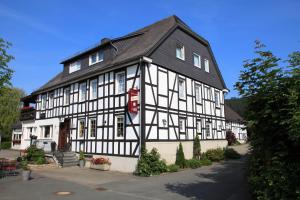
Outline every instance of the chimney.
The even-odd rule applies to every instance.
[[[110,42],[110,39],[108,38],[104,38],[102,39],[101,40],[101,44],[104,44]]]

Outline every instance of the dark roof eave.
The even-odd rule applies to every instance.
[[[95,76],[95,73],[110,71],[110,70],[129,65],[134,64],[135,64],[140,61],[140,58],[144,56],[143,55],[139,55],[139,56],[134,57],[121,62],[112,64],[104,67],[100,69],[95,71],[89,72],[83,75],[79,78],[80,77],[75,77],[71,79],[61,83],[45,88],[32,92],[31,95],[36,95],[45,92],[50,91],[58,87],[60,87],[76,82],[81,81],[81,80]]]

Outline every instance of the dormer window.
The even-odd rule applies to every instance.
[[[103,61],[104,59],[103,51],[101,50],[99,51],[94,53],[90,55],[89,60],[89,65],[92,65]]]
[[[71,63],[69,67],[69,73],[72,73],[81,69],[81,62],[80,61],[76,61],[76,62]]]
[[[183,45],[177,45],[176,50],[176,57],[182,60],[185,60],[185,50]]]
[[[204,61],[205,71],[209,73],[210,68],[209,70],[209,64],[210,64],[208,59],[204,59]]]

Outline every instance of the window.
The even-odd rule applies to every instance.
[[[185,119],[184,118],[180,118],[179,121],[179,132],[181,133],[185,133]]]
[[[85,101],[86,99],[86,83],[82,83],[80,84],[79,93],[79,101]]]
[[[52,93],[49,93],[49,108],[53,108],[54,94],[54,92],[50,92]]]
[[[97,97],[97,80],[95,79],[96,80],[92,80],[90,83],[90,99],[96,99]]]
[[[76,61],[76,62],[71,63],[69,67],[69,73],[72,73],[81,69],[81,62],[80,61]]]
[[[201,68],[201,59],[200,55],[199,55],[195,53],[193,55],[194,66]]]
[[[195,93],[196,101],[197,103],[201,103],[201,98],[202,100],[201,93],[201,86],[197,84],[195,86]]]
[[[209,60],[208,59],[204,59],[205,71],[208,72],[209,72]]]
[[[202,130],[201,132],[202,127],[201,124],[201,120],[197,120],[196,125],[196,130],[197,134],[201,134]]]
[[[64,105],[68,105],[70,102],[70,88],[65,88],[64,91]]]
[[[101,50],[97,52],[90,55],[89,60],[89,65],[91,65],[95,64],[99,62],[102,62],[104,59],[103,51]]]
[[[79,131],[78,129],[79,133],[79,137],[81,138],[84,137],[85,125],[85,121],[83,120],[79,120]]]
[[[51,136],[51,131],[52,127],[50,126],[42,126],[44,127],[40,127],[42,128],[43,138],[50,138]]]
[[[115,136],[120,137],[124,137],[124,116],[116,116],[116,130],[115,130],[117,135]]]
[[[119,72],[121,73],[117,73],[116,76],[117,81],[116,86],[117,92],[116,90],[117,94],[120,94],[125,92],[125,73],[123,72]]]
[[[215,91],[215,103],[217,107],[220,107],[220,92],[219,91]]]
[[[211,124],[208,122],[206,122],[205,129],[206,137],[210,137],[211,135]]]
[[[47,95],[45,94],[46,95],[42,95],[41,109],[43,110],[47,108],[46,107]]]
[[[176,50],[176,57],[182,60],[185,60],[185,50],[183,45],[177,45]]]
[[[95,137],[96,135],[96,119],[90,119],[89,123],[89,127],[90,137]]]
[[[179,85],[179,98],[185,98],[185,80],[183,79],[179,79],[178,83]]]

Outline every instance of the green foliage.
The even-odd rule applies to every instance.
[[[32,145],[26,149],[27,153],[26,158],[29,162],[31,162],[35,164],[44,164],[46,163],[45,154],[43,150],[42,149],[38,149],[35,145]]]
[[[85,160],[84,152],[81,150],[80,149],[79,156],[79,160]]]
[[[0,131],[5,135],[2,135],[2,140],[9,141],[11,140],[12,128],[11,128],[14,123],[19,120],[20,110],[19,111],[20,105],[20,98],[24,96],[24,91],[21,90],[16,88],[6,87],[2,87],[0,91]]]
[[[8,65],[8,63],[14,58],[13,56],[8,54],[7,51],[10,48],[11,44],[3,39],[1,37],[0,39],[0,94],[3,87],[5,87],[11,85],[10,81],[12,77],[13,71]]]
[[[200,162],[201,164],[201,166],[207,166],[212,165],[212,161],[206,158],[201,158]]]
[[[1,141],[1,148],[0,149],[10,149],[11,147],[11,142],[7,141],[3,141],[2,143]]]
[[[158,149],[153,148],[149,154],[146,149],[143,148],[142,151],[141,157],[138,163],[137,167],[136,174],[140,176],[144,176],[159,175],[160,173],[167,172],[168,170],[166,163],[164,161],[160,159],[160,155],[157,150]]]
[[[224,155],[226,159],[239,159],[241,156],[238,152],[231,148],[227,148],[226,150],[225,148]]]
[[[201,161],[197,159],[188,159],[190,160],[186,160],[186,167],[188,167],[194,169],[201,167]]]
[[[24,170],[30,170],[28,166],[28,161],[26,160],[22,160],[20,164],[21,168]]]
[[[179,148],[177,149],[176,158],[175,164],[179,166],[181,168],[185,168],[186,164],[185,162],[185,158],[182,145],[180,141]]]
[[[179,166],[175,164],[172,164],[167,166],[168,170],[168,172],[172,172],[170,173],[174,172],[178,172],[180,168]]]
[[[211,149],[207,150],[204,157],[214,162],[214,161],[218,162],[219,161],[224,160],[224,150],[220,148],[216,148],[218,149]]]
[[[201,147],[200,143],[199,136],[197,135],[194,140],[193,145],[193,158],[198,159],[200,159],[201,153]]]
[[[248,129],[251,131],[251,139],[252,153],[249,162],[249,181],[254,198],[259,199],[300,199],[300,161],[299,157],[300,141],[300,57],[300,52],[295,52],[289,55],[289,60],[283,64],[288,66],[279,63],[280,59],[273,55],[271,51],[265,50],[265,46],[258,41],[256,41],[255,53],[256,57],[245,61],[239,80],[235,85],[241,96],[247,99],[247,106],[246,117]]]

